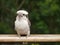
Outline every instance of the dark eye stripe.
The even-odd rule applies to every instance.
[[[29,17],[28,16],[28,15],[23,14],[23,16]]]
[[[28,17],[28,15],[25,16]]]

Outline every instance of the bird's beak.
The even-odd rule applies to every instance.
[[[20,15],[17,16],[22,17]]]
[[[20,17],[19,18],[23,16],[21,15],[17,15]]]

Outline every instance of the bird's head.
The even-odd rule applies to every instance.
[[[28,16],[28,12],[24,10],[19,10],[18,9],[17,14],[19,17]]]

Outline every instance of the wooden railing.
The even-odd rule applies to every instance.
[[[19,35],[11,34],[0,34],[0,42],[60,42],[60,35],[58,34],[32,34],[28,37],[24,36],[20,37],[17,36]]]

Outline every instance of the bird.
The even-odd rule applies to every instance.
[[[15,22],[15,30],[20,38],[22,34],[23,35],[26,35],[27,37],[30,36],[30,28],[31,24],[29,19],[28,16],[28,12],[25,10],[19,10],[15,13],[17,14]]]

